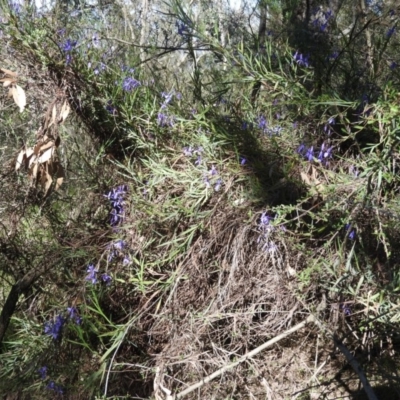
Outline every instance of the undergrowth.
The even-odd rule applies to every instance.
[[[323,387],[340,390],[339,378],[348,362],[333,345],[332,337],[339,338],[355,355],[376,388],[398,389],[399,253],[399,159],[398,52],[395,44],[398,10],[382,4],[378,11],[367,4],[361,13],[348,1],[335,10],[318,3],[309,16],[298,1],[298,14],[269,1],[253,7],[261,12],[258,36],[246,25],[247,13],[200,3],[192,9],[184,2],[159,3],[159,14],[144,10],[141,23],[128,4],[56,5],[47,9],[17,3],[1,4],[2,72],[0,147],[2,166],[0,212],[0,307],[0,394],[24,398],[144,398],[167,399],[208,376],[312,315],[319,321],[283,341],[271,351],[253,356],[193,392],[188,398],[301,398],[315,394],[328,399]],[[267,34],[261,32],[264,5],[272,15]],[[347,384],[347,394],[354,394],[360,389],[355,382]],[[209,20],[199,18],[202,9]]]

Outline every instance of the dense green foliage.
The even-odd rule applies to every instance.
[[[222,2],[143,2],[136,10],[131,3],[58,3],[46,10],[29,4],[1,3],[0,20],[2,88],[0,94],[0,152],[3,165],[0,190],[0,393],[29,398],[167,398],[163,387],[177,393],[313,313],[320,323],[298,334],[298,342],[285,345],[300,351],[300,343],[314,343],[302,349],[314,363],[315,344],[332,350],[328,331],[341,338],[360,358],[366,372],[378,385],[399,388],[397,349],[400,312],[399,190],[400,58],[397,27],[400,11],[388,2],[336,1],[329,9],[324,2],[282,1],[263,0],[249,8],[231,9]],[[196,392],[196,398],[250,398],[249,392],[266,399],[267,388],[260,392],[260,377],[273,373],[268,359],[262,355]],[[329,371],[312,371],[291,387],[270,389],[277,399],[312,394],[318,374],[329,380],[342,367],[331,362]],[[26,107],[14,92],[16,85],[26,92]],[[31,163],[26,149],[33,149],[39,160]],[[49,142],[53,151],[50,161],[43,158]]]

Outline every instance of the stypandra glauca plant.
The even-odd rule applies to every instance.
[[[317,1],[308,9],[304,1],[241,3],[234,7],[222,2],[175,2],[131,3],[30,5],[16,2],[1,5],[0,33],[2,41],[0,153],[6,163],[0,181],[0,307],[9,317],[6,325],[0,317],[0,393],[23,398],[222,398],[323,396],[327,389],[343,397],[356,395],[359,380],[375,391],[387,386],[397,387],[398,274],[398,130],[399,54],[396,46],[398,11],[393,3],[349,2],[328,5]],[[346,390],[330,378],[347,362],[343,345],[362,367],[361,377],[343,368]],[[16,300],[14,309],[6,308],[10,298]],[[283,346],[277,347],[277,341],[290,337]]]

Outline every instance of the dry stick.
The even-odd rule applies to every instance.
[[[293,333],[301,329],[309,323],[315,322],[315,319],[313,315],[310,315],[309,317],[300,323],[281,334],[266,342],[260,346],[249,352],[245,355],[236,361],[221,368],[194,385],[189,386],[189,387],[176,395],[174,399],[180,399],[184,397],[184,396],[201,387],[215,378],[221,375],[225,372],[233,368],[243,362],[251,358],[267,348],[278,342]]]
[[[293,333],[301,329],[309,323],[314,323],[333,340],[335,344],[344,355],[358,376],[361,382],[369,400],[378,400],[369,382],[357,361],[344,344],[329,330],[322,326],[321,322],[316,319],[312,314],[308,318],[285,332],[277,336],[253,350],[233,363],[226,365],[205,378],[201,381],[189,387],[175,396],[174,399],[180,399],[195,390],[203,386],[230,369],[251,358],[267,348],[278,342]]]

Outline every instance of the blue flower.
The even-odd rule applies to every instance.
[[[395,32],[396,27],[394,26],[390,28],[389,28],[387,32],[386,31],[386,36],[388,39],[391,38],[391,37]]]
[[[95,33],[92,37],[92,43],[95,48],[99,48],[100,46],[100,40],[97,33]]]
[[[62,329],[65,321],[63,317],[61,315],[57,315],[55,323],[50,322],[46,322],[44,326],[44,333],[49,336],[50,336],[55,340],[57,340],[61,335]]]
[[[194,156],[193,155],[193,150],[192,146],[187,146],[189,147],[184,147],[183,150],[183,154],[188,157]]]
[[[180,36],[184,36],[190,33],[189,27],[185,23],[181,21],[177,21],[176,24],[177,29],[178,33]]]
[[[219,178],[216,183],[214,189],[215,191],[219,191],[223,182],[222,179]]]
[[[72,41],[71,39],[67,39],[67,40],[62,46],[62,50],[67,53],[72,51],[75,47],[77,43],[77,41]]]
[[[296,52],[293,57],[294,60],[299,66],[307,68],[310,66],[309,61],[309,55],[303,56],[305,55],[303,55],[297,51]]]
[[[55,384],[55,382],[54,381],[50,381],[47,386],[47,387],[49,390],[53,390],[58,394],[62,394],[64,393],[64,389],[60,386]]]
[[[112,281],[112,277],[109,275],[105,273],[101,276],[103,282],[107,284],[105,285],[110,285]]]
[[[260,116],[258,119],[258,128],[264,131],[266,130],[268,122],[267,121],[265,117],[264,116]]]
[[[260,218],[260,220],[259,227],[263,229],[269,225],[270,223],[271,217],[265,212],[263,212]]]
[[[212,176],[218,175],[218,172],[214,165],[213,164],[209,172]]]
[[[240,165],[242,166],[246,164],[247,163],[247,159],[245,157],[241,156],[239,157]]]
[[[307,160],[311,162],[312,160],[313,162],[314,156],[314,149],[312,145],[308,150],[307,149],[306,156]]]
[[[96,284],[98,280],[97,277],[98,270],[97,270],[93,264],[89,264],[87,268],[87,272],[88,274],[85,279],[85,280],[89,281],[93,284]]]
[[[47,366],[44,366],[40,368],[39,367],[38,372],[39,374],[41,379],[43,380],[46,379],[48,369]]]
[[[352,227],[353,226],[349,223],[348,222],[345,226],[345,228],[346,232],[350,230],[349,234],[348,235],[349,239],[351,240],[355,240],[356,236],[356,232],[355,229],[351,229]]]
[[[126,77],[123,82],[122,87],[124,91],[130,92],[140,86],[141,84],[139,81],[131,77]]]
[[[74,321],[77,325],[80,325],[82,323],[82,319],[79,315],[78,310],[77,311],[76,307],[69,307],[68,306],[67,311],[69,315],[69,319]]]

